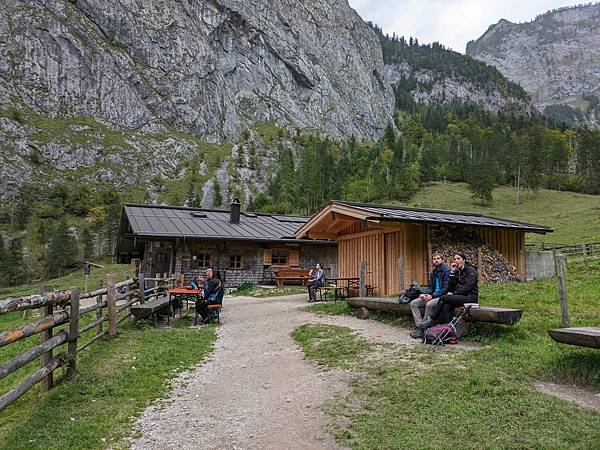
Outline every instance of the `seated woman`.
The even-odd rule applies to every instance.
[[[449,323],[454,316],[454,308],[461,306],[467,303],[478,303],[478,277],[475,268],[467,262],[464,253],[459,252],[454,255],[454,261],[451,265],[451,270],[448,285],[448,294],[441,296],[438,305],[436,316],[440,314],[440,306],[443,310],[443,323]]]
[[[213,304],[221,304],[222,300],[223,285],[219,278],[220,278],[216,271],[212,267],[207,269],[206,276],[206,280],[204,288],[204,296],[196,302],[196,310],[201,317],[203,323],[207,323],[210,319],[209,314],[208,305]]]

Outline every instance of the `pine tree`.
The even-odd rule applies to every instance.
[[[46,271],[49,276],[60,276],[65,273],[65,269],[71,266],[76,262],[77,252],[77,247],[75,239],[70,230],[65,220],[58,220],[52,227],[49,234],[48,250],[46,260]]]

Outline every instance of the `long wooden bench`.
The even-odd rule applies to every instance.
[[[557,342],[572,345],[600,349],[600,328],[588,327],[573,327],[569,328],[563,328],[551,329],[548,331],[551,338]]]
[[[282,268],[277,271],[275,278],[276,284],[279,287],[286,283],[291,284],[298,284],[305,285],[309,279],[308,270],[303,268]]]
[[[170,313],[170,300],[168,296],[164,297],[160,297],[156,299],[143,304],[136,304],[131,307],[131,311],[135,318],[137,320],[153,316],[155,324],[157,323],[158,319],[158,313],[162,310],[166,310],[168,316]]]
[[[494,323],[508,325],[514,325],[521,319],[523,311],[519,309],[480,306],[479,308],[471,310],[465,320],[472,322]],[[357,308],[365,308],[371,311],[380,311],[397,313],[405,315],[411,315],[410,304],[401,304],[395,299],[371,297],[355,297],[347,299],[347,303],[352,307]]]

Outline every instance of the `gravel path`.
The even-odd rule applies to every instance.
[[[414,345],[417,341],[410,338],[408,330],[372,321],[359,320],[348,316],[317,316],[304,310],[306,294],[265,299],[245,298],[226,299],[219,335],[212,357],[194,370],[183,374],[173,381],[173,390],[169,398],[146,409],[139,421],[142,435],[131,443],[134,449],[200,448],[207,449],[260,448],[277,449],[340,448],[326,429],[330,419],[322,410],[322,406],[337,394],[345,392],[353,373],[342,371],[322,370],[304,358],[303,353],[290,336],[293,329],[304,323],[322,323],[346,326],[358,331],[370,340],[401,345]]]
[[[133,449],[198,448],[208,449],[243,448],[303,449],[310,448],[339,448],[326,429],[328,419],[320,407],[346,388],[345,374],[335,371],[323,371],[305,359],[302,352],[290,336],[291,331],[299,325],[313,320],[315,316],[302,310],[306,295],[263,299],[237,298],[226,301],[217,343],[211,358],[196,369],[177,378],[174,382],[174,390],[166,402],[152,406],[145,411],[140,419],[142,436],[132,443]]]

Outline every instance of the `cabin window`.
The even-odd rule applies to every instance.
[[[272,264],[275,265],[287,265],[288,263],[288,258],[289,252],[285,251],[277,250],[273,250],[271,257]]]
[[[233,269],[241,269],[242,267],[242,259],[241,255],[230,255],[230,268]]]
[[[190,265],[191,268],[203,268],[210,267],[211,263],[211,255],[206,253],[201,253],[197,254],[194,254],[191,256]]]

